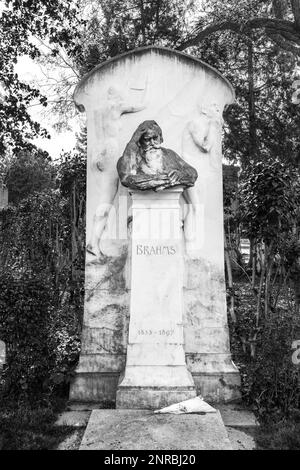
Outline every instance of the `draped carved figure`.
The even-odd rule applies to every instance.
[[[105,228],[110,210],[118,188],[118,175],[116,169],[116,165],[121,153],[119,146],[119,135],[121,127],[121,116],[124,114],[135,113],[141,111],[146,108],[145,101],[140,104],[134,104],[126,102],[125,98],[119,89],[114,86],[110,86],[107,91],[106,98],[98,115],[99,135],[99,139],[101,143],[101,148],[97,149],[95,155],[92,160],[92,167],[94,176],[96,180],[96,184],[101,188],[101,192],[98,198],[96,211],[94,217],[92,231],[90,239],[87,244],[87,252],[98,260],[102,254],[100,248],[101,237]]]

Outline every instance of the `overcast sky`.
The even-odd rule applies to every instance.
[[[79,118],[70,119],[68,123],[71,129],[67,131],[58,132],[52,127],[58,120],[57,116],[48,112],[44,112],[48,110],[37,103],[33,103],[28,109],[33,119],[40,123],[42,127],[46,128],[52,139],[38,138],[33,141],[36,145],[49,152],[50,156],[54,159],[58,158],[61,152],[70,150],[75,146],[76,140],[75,134],[79,129]],[[15,69],[19,76],[20,80],[28,83],[37,88],[46,96],[50,99],[50,90],[45,84],[47,80],[45,76],[45,69],[26,56],[19,57],[19,59]],[[51,70],[52,77],[57,77],[60,75],[61,71],[52,67]],[[2,0],[0,0],[0,15],[5,7]]]
[[[58,117],[54,114],[51,114],[48,109],[34,102],[29,109],[29,111],[33,119],[40,123],[48,131],[51,136],[51,139],[38,138],[34,140],[34,143],[43,149],[48,151],[51,157],[54,159],[58,158],[61,152],[70,150],[74,147],[76,140],[75,134],[79,129],[79,119],[70,119],[69,123],[71,130],[59,132],[56,131],[53,126],[57,121]],[[16,69],[20,79],[36,87],[50,99],[50,92],[49,88],[44,86],[46,79],[44,73],[43,67],[39,65],[27,56],[24,56],[19,59]],[[61,72],[58,70],[52,69],[52,75],[56,76]]]

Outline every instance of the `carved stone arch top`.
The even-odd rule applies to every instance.
[[[87,239],[90,240],[93,229],[93,219],[98,209],[99,218],[105,209],[99,211],[99,205],[103,208],[105,204],[111,205],[116,195],[117,177],[116,165],[133,133],[140,123],[147,120],[155,120],[162,130],[164,138],[164,146],[173,150],[197,170],[199,175],[197,184],[200,193],[201,177],[205,164],[211,170],[215,168],[221,169],[221,125],[206,111],[216,107],[221,117],[225,106],[233,103],[235,96],[231,84],[214,68],[198,59],[184,53],[157,46],[150,46],[137,49],[112,58],[97,66],[83,77],[75,89],[74,100],[78,109],[86,111],[88,132],[88,156],[87,233]]]
[[[223,83],[224,87],[228,89],[228,102],[224,104],[231,104],[235,98],[235,93],[233,88],[229,81],[216,69],[208,64],[197,58],[191,56],[183,52],[172,50],[164,47],[156,46],[146,46],[115,56],[100,64],[84,75],[77,85],[74,92],[74,100],[76,105],[81,107],[82,112],[85,105],[85,101],[84,94],[88,95],[97,84],[97,77],[100,78],[105,75],[116,75],[116,68],[124,67],[124,69],[134,66],[138,67],[143,64],[143,60],[150,57],[152,61],[153,57],[169,60],[169,62],[182,63],[188,68],[194,68],[196,73],[205,72],[209,75],[212,80],[214,79]],[[138,75],[137,78],[137,91],[142,83],[138,84]],[[160,72],[153,67],[155,75]],[[121,82],[124,84],[123,76],[120,76]]]

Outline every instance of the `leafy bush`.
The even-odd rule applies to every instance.
[[[53,307],[53,301],[55,294],[51,280],[45,276],[31,275],[27,272],[17,279],[8,273],[0,273],[0,324],[1,338],[7,343],[7,366],[3,374],[5,380],[4,387],[4,395],[23,402],[42,401],[54,391],[65,392],[78,358],[80,346],[77,317],[76,312],[69,310],[63,315]]]
[[[40,150],[32,151],[25,151],[19,152],[15,158],[11,161],[6,175],[5,182],[8,189],[10,203],[18,204],[22,200],[35,192],[39,192],[51,186],[53,182],[54,170],[47,153]]]
[[[265,450],[300,450],[300,422],[296,422],[293,420],[283,420],[276,423],[266,425],[261,427],[256,434],[256,441],[259,447]]]
[[[43,383],[51,367],[47,345],[47,324],[49,317],[49,311],[51,303],[51,285],[45,277],[40,277],[27,273],[17,279],[7,272],[2,272],[0,276],[0,325],[1,337],[7,344],[7,363],[5,389],[7,394],[16,398],[26,399],[32,396],[38,397],[42,393]]]
[[[300,407],[300,367],[292,362],[292,344],[295,339],[300,339],[300,318],[291,307],[287,301],[288,293],[281,297],[276,311],[271,312],[268,318],[261,319],[259,329],[256,328],[256,300],[253,295],[251,287],[246,281],[238,281],[236,292],[237,301],[236,306],[236,316],[237,320],[235,324],[229,318],[231,333],[231,344],[234,358],[240,369],[242,380],[242,395],[247,403],[254,406],[255,410],[263,421],[271,419],[276,420],[284,415],[289,416],[292,411]],[[257,332],[253,340],[253,331]],[[289,293],[293,299],[291,289]]]
[[[271,320],[262,328],[258,342],[255,358],[248,362],[247,370],[248,374],[247,385],[249,389],[247,394],[256,405],[259,412],[263,417],[270,414],[283,413],[288,415],[291,409],[296,408],[300,406],[300,388],[298,367],[292,363],[292,353],[291,346],[294,339],[293,332],[295,324],[293,316],[287,312],[280,314]]]
[[[34,402],[39,398],[47,402],[55,394],[67,394],[70,380],[78,359],[80,347],[79,335],[81,327],[83,308],[85,209],[85,172],[86,158],[83,153],[73,155],[69,154],[64,155],[59,166],[55,167],[47,162],[51,174],[56,173],[56,189],[48,189],[38,192],[35,187],[35,192],[18,200],[18,204],[0,212],[0,258],[1,262],[0,283],[0,339],[4,340],[8,347],[7,367],[2,377],[6,396],[23,401]],[[18,168],[22,166],[21,160]]]
[[[65,308],[57,311],[53,312],[49,325],[48,331],[50,355],[53,366],[52,365],[51,373],[46,383],[51,390],[57,394],[67,396],[70,382],[73,376],[79,357],[81,343],[80,340],[80,328],[79,328],[77,307],[67,304]]]
[[[274,418],[284,415],[288,416],[292,409],[300,407],[299,367],[292,362],[292,342],[300,339],[300,326],[299,295],[300,255],[299,211],[300,193],[299,173],[296,168],[275,158],[271,161],[258,158],[243,169],[239,191],[239,212],[235,219],[251,241],[252,251],[250,258],[251,270],[243,269],[244,277],[235,290],[235,312],[230,316],[231,330],[231,340],[236,360],[240,365],[243,382],[243,395],[249,403],[254,404],[260,416],[266,420],[271,414]]]

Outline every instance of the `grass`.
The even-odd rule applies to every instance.
[[[4,406],[0,410],[0,450],[50,450],[54,449],[65,439],[79,429],[71,426],[56,426],[55,423],[57,416],[55,412],[50,408],[43,408],[31,409],[23,406],[15,409],[4,409]]]
[[[292,420],[287,420],[276,423],[262,426],[257,432],[255,437],[258,449],[269,450],[300,450],[300,422],[296,422]]]

